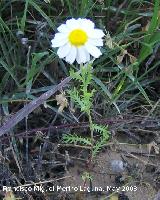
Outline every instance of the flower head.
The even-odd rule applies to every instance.
[[[55,34],[55,38],[51,40],[52,46],[53,47],[59,47],[57,53],[60,58],[64,58],[67,62],[71,64],[76,60],[79,64],[84,63],[90,61],[90,55],[95,58],[97,58],[102,54],[98,47],[103,46],[103,42],[102,38],[104,35],[103,31],[100,29],[96,29],[94,24],[91,20],[87,19],[77,18],[79,19],[71,19],[66,21],[66,23],[59,26],[58,29],[59,32]]]

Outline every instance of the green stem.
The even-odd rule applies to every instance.
[[[89,120],[89,124],[91,136],[91,145],[92,143],[91,152],[91,161],[93,157],[93,149],[94,143],[93,130],[93,123],[90,111],[88,113]]]

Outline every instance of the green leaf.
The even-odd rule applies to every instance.
[[[24,12],[23,16],[21,20],[21,31],[24,32],[25,30],[26,17],[28,6],[29,0],[26,0]]]
[[[75,144],[79,143],[85,145],[89,145],[89,147],[92,143],[91,144],[91,139],[89,138],[82,137],[75,134],[71,135],[73,134],[64,134],[63,137],[63,141],[66,143],[75,143],[73,144],[77,143]]]
[[[51,28],[55,30],[55,28],[56,30],[55,25],[52,21],[42,9],[35,3],[37,1],[29,0],[29,4],[31,4],[39,13],[39,14],[43,16],[43,18],[45,18]]]
[[[153,15],[151,20],[150,25],[147,32],[146,31],[146,35],[142,44],[143,44],[140,52],[139,59],[138,57],[139,64],[145,60],[153,51],[154,45],[158,42],[160,42],[160,35],[159,31],[156,31],[159,25],[160,21],[159,11],[160,7],[160,2],[159,0],[155,0],[154,9]]]
[[[2,107],[3,111],[6,116],[9,115],[8,102],[7,101],[2,103]],[[5,95],[4,97],[3,95],[2,101],[5,100],[9,99],[7,98],[9,97]]]
[[[18,87],[20,87],[20,85],[14,73],[14,72],[13,68],[9,67],[4,61],[0,59],[0,63],[3,68],[7,71],[14,80]]]
[[[143,43],[143,46],[140,53],[138,61],[140,62],[138,63],[140,63],[146,59],[149,55],[153,53],[153,49],[156,43],[160,42],[160,32],[158,31],[154,32],[156,33],[152,33],[152,35],[149,39],[147,43],[145,43],[147,42]],[[148,36],[147,37],[148,39]]]
[[[26,78],[26,84],[31,80],[32,80],[35,75],[40,71],[40,64],[38,64],[44,56],[48,55],[48,52],[43,52],[41,53],[33,53],[32,56],[32,60],[31,67],[28,71]]]
[[[98,77],[93,76],[93,79],[97,85],[99,85],[104,93],[107,94],[107,95],[111,101],[113,98],[112,94],[110,92],[100,79],[96,78]],[[118,106],[115,101],[112,101],[113,105],[115,106],[119,113],[120,113],[120,111],[118,107]]]

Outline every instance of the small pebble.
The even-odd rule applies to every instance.
[[[121,173],[125,171],[126,167],[126,163],[125,163],[121,160],[112,160],[111,163],[111,168],[114,173]]]
[[[28,43],[28,38],[21,38],[21,42],[24,46],[25,45]]]

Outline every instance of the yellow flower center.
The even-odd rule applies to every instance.
[[[80,29],[76,29],[74,30],[70,33],[68,38],[71,44],[75,46],[80,46],[85,44],[88,39],[88,37],[85,31],[84,31]]]

